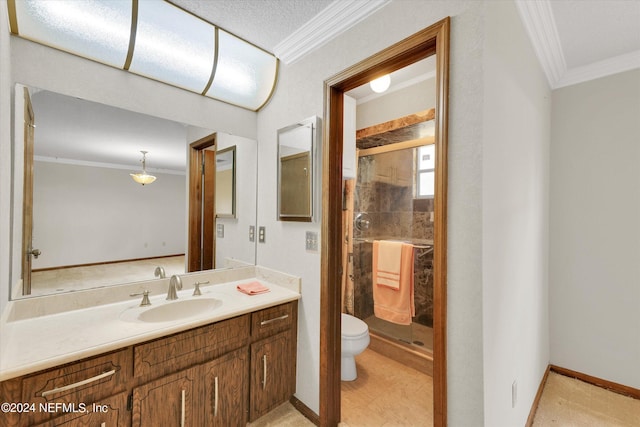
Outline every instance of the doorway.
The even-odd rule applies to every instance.
[[[340,399],[341,290],[342,266],[342,209],[343,203],[342,180],[343,124],[343,94],[347,91],[432,55],[436,55],[436,85],[435,136],[436,156],[433,266],[434,270],[433,352],[434,410],[434,426],[446,426],[446,230],[448,95],[449,55],[449,34],[450,18],[441,21],[372,56],[325,81],[325,131],[323,135],[323,202],[321,265],[320,406],[320,426],[337,426],[340,419],[341,406]]]
[[[188,272],[207,270],[215,268],[215,187],[216,161],[216,134],[214,133],[198,140],[190,144],[189,153],[189,188],[188,253],[187,268]]]

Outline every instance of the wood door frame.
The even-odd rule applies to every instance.
[[[188,272],[197,271],[201,271],[201,263],[203,238],[202,233],[203,206],[204,202],[202,194],[202,171],[201,167],[203,160],[205,149],[216,146],[217,134],[213,133],[190,144],[189,149],[189,188],[188,192],[189,196],[188,231],[188,247],[187,266]],[[215,246],[215,237],[212,243]]]
[[[434,396],[434,426],[447,426],[446,335],[446,329],[447,213],[447,163],[450,18],[447,17],[431,26],[348,68],[324,82],[324,106],[325,114],[322,155],[322,203],[323,209],[321,233],[321,267],[320,348],[320,412],[319,417],[321,426],[336,426],[340,420],[341,403],[340,398],[341,305],[342,217],[342,155],[343,133],[343,93],[383,75],[404,67],[432,55],[436,54],[436,101],[435,114],[436,160],[434,230],[434,364],[433,372]]]

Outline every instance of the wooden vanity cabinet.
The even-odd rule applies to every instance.
[[[243,426],[265,414],[291,397],[295,391],[297,322],[297,300],[189,330],[101,355],[0,383],[0,397],[6,402],[31,402],[36,405],[62,403],[76,406],[76,413],[60,410],[50,412],[38,410],[21,414],[0,414],[2,426],[15,427],[30,426],[47,427],[106,426],[130,427],[155,426],[222,426],[226,427]]]

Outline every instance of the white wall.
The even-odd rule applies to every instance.
[[[484,72],[484,101],[483,158],[482,255],[484,378],[484,426],[521,426],[525,424],[538,388],[549,362],[548,313],[548,204],[550,125],[550,89],[520,20],[513,2],[487,2],[485,11]],[[512,409],[512,383],[517,381],[517,402]]]
[[[638,69],[556,90],[553,94],[551,185],[550,272],[551,362],[556,365],[640,389],[640,309],[640,183],[640,71]]]
[[[258,150],[256,140],[221,133],[217,133],[217,140],[218,150],[235,145],[236,149],[236,218],[216,218],[216,224],[224,224],[224,238],[216,238],[216,267],[225,267],[224,259],[231,258],[253,264],[255,260],[255,242],[249,242],[249,226],[256,224],[256,198]]]
[[[181,201],[185,199],[185,176],[155,173],[157,180],[152,184],[143,186],[134,182],[129,175],[129,170],[35,161],[34,165],[33,224],[33,246],[41,250],[42,255],[33,261],[33,269],[155,257],[169,255],[182,254],[186,245],[183,225],[186,221],[185,209],[181,203],[171,203],[171,199]]]
[[[481,236],[481,190],[482,80],[482,42],[483,38],[482,3],[474,1],[427,2],[415,1],[394,1],[347,32],[294,64],[281,64],[281,72],[275,96],[258,115],[259,165],[258,225],[266,226],[266,243],[258,245],[258,264],[302,276],[302,297],[299,316],[297,397],[315,412],[319,411],[320,254],[305,251],[305,230],[320,232],[320,217],[313,223],[280,222],[276,220],[276,151],[276,130],[312,115],[323,116],[323,81],[359,61],[450,15],[452,19],[451,47],[450,116],[449,241],[448,302],[448,415],[450,425],[477,425],[483,418]]]

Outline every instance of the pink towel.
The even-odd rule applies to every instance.
[[[396,290],[399,290],[400,284],[401,262],[402,251],[403,243],[396,241],[378,241],[377,262],[377,267],[374,271],[374,280],[377,285],[383,286],[387,286]]]
[[[243,284],[237,285],[237,290],[248,295],[253,295],[265,293],[270,291],[270,289],[255,280],[254,282],[245,283]]]
[[[401,254],[399,285],[397,289],[392,288],[386,285],[377,283],[379,242],[374,240],[373,247],[373,272],[374,280],[373,287],[374,313],[376,317],[398,324],[407,325],[411,324],[412,318],[415,314],[414,291],[414,279],[413,268],[414,264],[413,245],[402,243]]]

